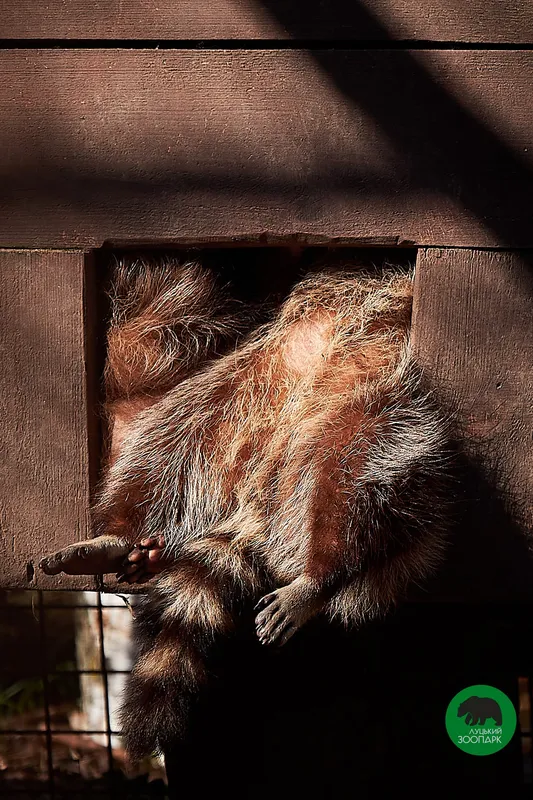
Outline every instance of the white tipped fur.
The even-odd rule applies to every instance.
[[[237,601],[254,603],[266,592],[257,621],[260,641],[282,643],[313,614],[322,612],[346,624],[359,624],[385,611],[401,597],[410,583],[423,581],[441,560],[446,541],[450,463],[448,426],[430,396],[423,391],[418,370],[409,353],[409,327],[412,287],[411,275],[386,273],[377,278],[360,272],[324,273],[312,276],[297,285],[272,323],[259,328],[231,353],[206,365],[137,415],[109,472],[95,513],[101,533],[130,531],[135,538],[162,534],[175,563],[157,582],[137,621],[142,664],[152,665],[148,681],[146,668],[133,670],[123,716],[126,743],[135,756],[166,745],[183,727],[190,693],[207,678],[205,659],[212,636],[231,627]],[[186,655],[188,670],[198,667],[197,679],[184,683],[182,668],[167,658],[171,641]],[[165,674],[155,675],[158,649],[164,654]]]

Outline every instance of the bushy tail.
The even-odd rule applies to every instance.
[[[105,369],[105,390],[108,403],[140,397],[159,396],[196,370],[206,361],[227,351],[247,329],[250,321],[242,306],[230,299],[226,291],[219,286],[213,273],[196,262],[184,262],[171,258],[154,260],[118,261],[113,271],[110,294],[111,312],[107,338],[107,359]]]
[[[208,680],[207,660],[214,641],[232,631],[236,605],[257,588],[258,579],[253,569],[228,540],[205,540],[191,545],[189,551],[157,581],[150,595],[144,598],[135,615],[134,638],[138,649],[135,663],[127,684],[121,715],[121,725],[126,750],[134,760],[152,753],[161,752],[185,734],[191,704]]]

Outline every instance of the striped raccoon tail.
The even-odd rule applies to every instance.
[[[234,627],[233,618],[236,607],[253,589],[256,579],[252,569],[236,554],[229,553],[232,544],[205,540],[197,544],[206,553],[211,549],[210,558],[184,557],[163,575],[135,613],[134,638],[137,649],[135,664],[129,677],[121,714],[121,726],[126,751],[134,761],[153,753],[160,753],[185,735],[190,710],[199,692],[207,685],[209,676],[207,663],[212,646],[218,638],[231,633]]]
[[[248,332],[252,324],[253,313],[239,302],[231,298],[226,288],[220,285],[215,273],[197,262],[168,257],[164,259],[148,258],[117,260],[113,270],[109,287],[110,315],[107,331],[107,353],[104,371],[105,409],[110,437],[109,466],[118,458],[136,417],[179,383],[205,367],[208,362],[226,353]]]
[[[250,327],[251,319],[247,310],[231,297],[212,272],[197,262],[169,258],[163,259],[118,260],[112,272],[110,291],[110,317],[107,335],[107,357],[104,376],[107,402],[127,401],[133,398],[159,396],[204,365],[207,360],[221,355],[234,345]]]

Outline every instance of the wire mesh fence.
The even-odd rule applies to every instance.
[[[132,611],[126,598],[94,592],[35,592],[0,592],[0,797],[58,800],[86,797],[112,798],[165,797],[164,768],[158,759],[149,759],[133,768],[122,749],[117,714],[122,688],[131,663],[129,638]]]
[[[135,598],[89,592],[0,592],[0,796],[4,798],[54,800],[80,800],[84,798],[167,798],[164,767],[160,760],[152,758],[135,767],[129,763],[122,746],[118,717],[121,692],[131,666],[130,629]],[[521,738],[524,797],[533,793],[533,683],[530,675],[516,675],[519,703],[519,734]]]

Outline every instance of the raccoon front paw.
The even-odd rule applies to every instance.
[[[125,581],[131,584],[136,583],[143,583],[149,580],[159,573],[168,565],[169,561],[163,554],[165,543],[163,536],[150,536],[141,540],[128,554],[123,564],[123,572],[117,575],[118,581]]]
[[[261,644],[283,646],[317,611],[317,597],[309,593],[305,585],[298,581],[278,589],[262,598],[256,606],[254,610],[259,612],[256,618],[256,632]]]

